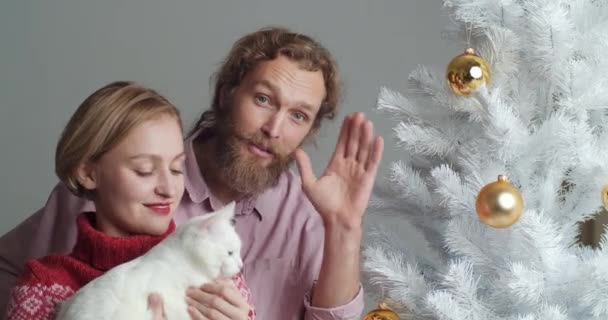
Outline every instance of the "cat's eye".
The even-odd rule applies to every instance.
[[[228,255],[231,256],[233,255],[233,251],[228,251]]]
[[[230,219],[230,222],[232,226],[235,226],[236,224],[236,220],[237,219],[234,218]]]

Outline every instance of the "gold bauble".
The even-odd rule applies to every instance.
[[[363,320],[398,320],[400,319],[398,315],[388,307],[386,303],[380,303],[377,308],[371,311],[364,316]]]
[[[608,209],[608,185],[607,185],[603,187],[601,197],[603,204],[604,207],[607,211]]]
[[[451,90],[454,94],[461,96],[467,96],[469,95],[483,84],[487,84],[490,82],[491,74],[491,70],[488,62],[475,54],[473,48],[467,48],[464,53],[452,59],[447,68],[446,77]]]
[[[499,175],[497,181],[488,184],[479,191],[476,201],[476,210],[481,221],[486,225],[497,228],[505,228],[510,226],[518,220],[523,210],[523,199],[520,192],[512,185],[508,182],[507,177],[503,175]]]

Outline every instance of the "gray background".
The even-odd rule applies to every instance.
[[[181,109],[188,129],[209,102],[209,78],[236,39],[244,34],[268,25],[284,26],[315,36],[332,51],[337,58],[346,87],[346,96],[338,119],[321,131],[317,148],[309,148],[316,171],[322,171],[333,149],[341,117],[347,112],[364,111],[372,118],[379,133],[385,137],[387,144],[381,175],[385,173],[391,161],[398,159],[399,151],[394,146],[392,134],[393,121],[373,110],[380,86],[403,90],[409,73],[418,63],[442,69],[452,57],[461,52],[463,46],[445,43],[440,34],[448,22],[440,0],[407,0],[378,1],[354,0],[332,1],[321,0],[295,1],[272,0],[256,1],[214,1],[109,0],[99,1],[67,0],[40,1],[28,0],[7,0],[0,3],[0,166],[1,190],[0,235],[5,233],[44,204],[50,191],[57,181],[53,170],[54,148],[62,128],[82,100],[100,86],[115,80],[134,80],[157,89]]]

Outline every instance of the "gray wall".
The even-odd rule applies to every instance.
[[[447,20],[443,13],[440,0],[409,0],[376,1],[354,0],[332,1],[321,0],[295,1],[270,0],[258,1],[213,1],[109,0],[99,1],[65,0],[42,1],[26,0],[8,0],[0,2],[0,176],[2,184],[0,195],[0,235],[5,233],[44,204],[50,191],[57,181],[53,171],[54,147],[63,126],[82,100],[94,90],[108,82],[121,79],[138,81],[157,89],[180,107],[188,128],[209,102],[209,77],[235,40],[243,34],[267,25],[283,25],[316,37],[334,53],[339,63],[346,86],[346,96],[340,116],[353,111],[365,111],[375,122],[375,126],[388,142],[382,168],[383,172],[399,155],[392,142],[392,123],[387,116],[377,114],[373,109],[380,86],[403,89],[410,71],[419,63],[440,68],[463,49],[446,43],[440,37]],[[316,171],[322,171],[333,149],[340,119],[322,130],[317,149],[310,147]]]

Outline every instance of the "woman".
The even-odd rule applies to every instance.
[[[63,132],[56,148],[55,166],[58,177],[76,195],[91,199],[95,205],[95,212],[85,212],[77,217],[78,239],[73,251],[68,255],[53,255],[29,262],[11,294],[7,315],[7,320],[26,319],[53,319],[59,303],[70,297],[75,291],[113,267],[139,257],[162,240],[176,228],[172,218],[184,191],[183,169],[184,161],[182,126],[178,110],[166,99],[154,91],[131,82],[114,82],[96,91],[83,102],[72,117]],[[245,283],[239,274],[234,280],[243,292],[249,297]],[[251,315],[252,310],[243,310]]]

